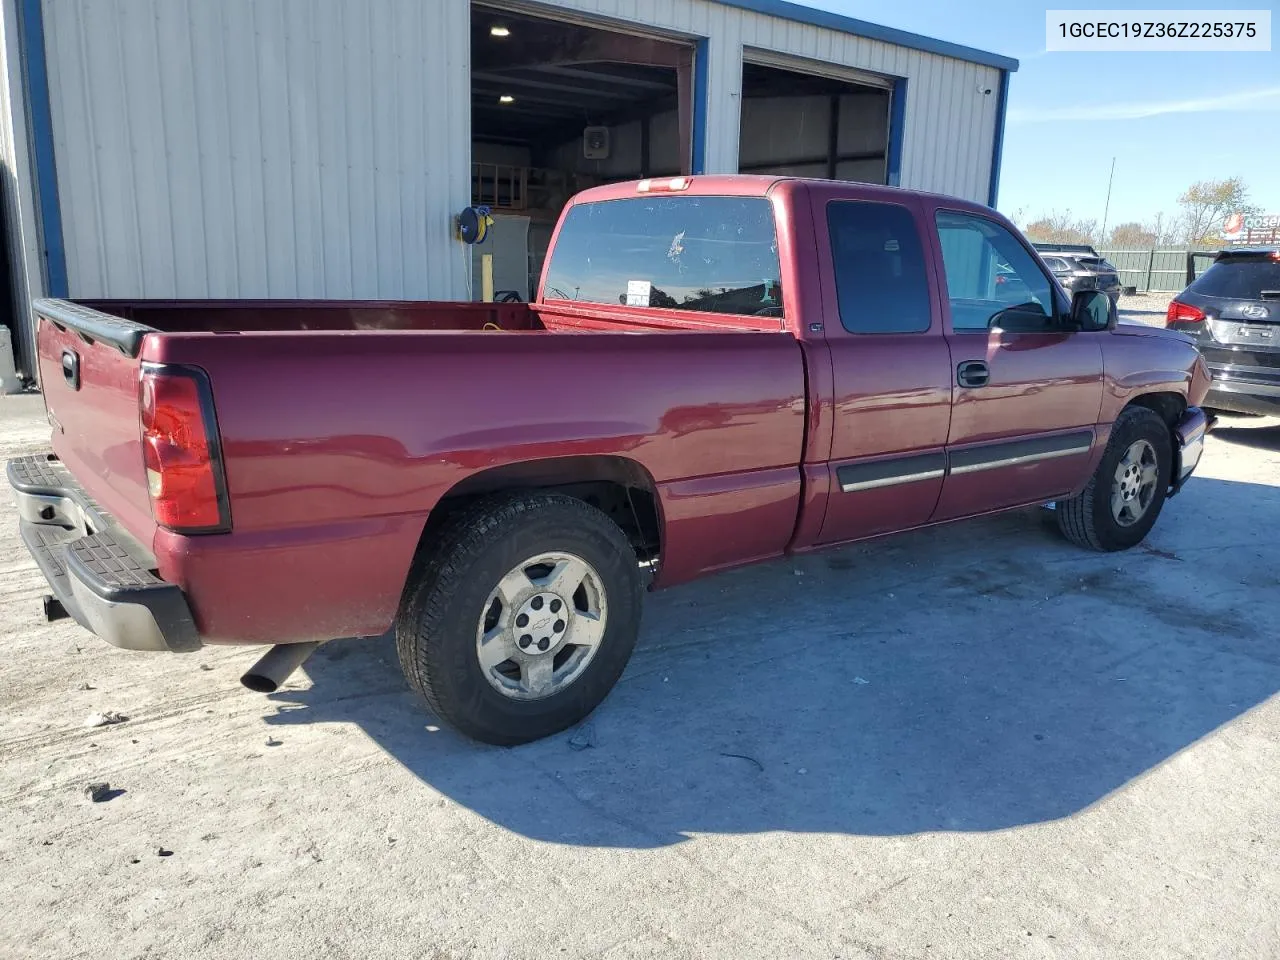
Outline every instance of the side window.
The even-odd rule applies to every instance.
[[[855,201],[833,201],[827,205],[827,217],[841,322],[847,331],[859,334],[927,332],[931,324],[931,310],[922,243],[915,219],[907,208],[897,204]]]
[[[1067,273],[1071,269],[1067,263],[1060,258],[1052,257],[1043,257],[1046,265],[1053,273]]]
[[[993,327],[1019,332],[1049,331],[1057,329],[1052,285],[1036,262],[1015,237],[999,224],[975,215],[940,211],[936,215],[953,330],[957,332],[985,332]]]

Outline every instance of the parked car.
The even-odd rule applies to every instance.
[[[1088,244],[1078,244],[1047,242],[1040,241],[1031,244],[1040,254],[1051,253],[1059,253],[1097,258],[1099,255],[1095,248]]]
[[[1259,415],[1280,415],[1280,248],[1224,249],[1216,255],[1212,264],[1168,305],[1166,326],[1191,335],[1208,363],[1213,379],[1204,403],[1218,411]]]
[[[1083,290],[1097,289],[1107,294],[1113,302],[1117,302],[1121,292],[1121,285],[1116,267],[1104,258],[1095,254],[1071,253],[1051,253],[1041,250],[1041,257],[1054,275],[1068,292],[1073,293]]]
[[[68,615],[109,642],[128,649],[190,651],[207,644],[276,644],[244,679],[253,689],[272,690],[323,640],[381,634],[393,625],[404,673],[440,717],[481,741],[513,745],[560,731],[587,716],[618,680],[638,635],[643,587],[665,587],[736,566],[1052,500],[1062,534],[1087,549],[1120,550],[1139,544],[1198,463],[1208,422],[1198,406],[1210,381],[1190,337],[1157,327],[1117,325],[1114,305],[1095,289],[1067,297],[1014,226],[987,206],[860,183],[710,175],[609,185],[579,194],[562,213],[534,303],[36,302],[39,365],[54,451],[9,463],[24,539],[49,582],[48,616]],[[1012,305],[993,290],[998,263],[1028,292]]]

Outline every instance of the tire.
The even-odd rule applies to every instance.
[[[621,675],[637,639],[643,590],[635,552],[624,533],[601,511],[580,500],[554,493],[488,496],[465,507],[447,519],[415,563],[396,623],[397,652],[407,679],[439,718],[475,740],[497,745],[517,745],[552,735],[580,722],[600,704]],[[495,663],[492,659],[508,651],[512,658]],[[572,585],[579,569],[583,577],[575,590]],[[515,625],[522,615],[525,633]]]
[[[1146,537],[1159,515],[1169,489],[1172,467],[1172,440],[1169,428],[1156,413],[1144,407],[1128,407],[1117,417],[1106,449],[1089,483],[1077,497],[1057,502],[1055,513],[1060,532],[1075,545],[1099,551],[1118,551],[1136,546]],[[1142,507],[1142,486],[1118,517],[1113,507],[1113,499],[1133,490],[1133,483],[1141,483],[1141,464],[1137,477],[1122,462],[1135,446],[1144,454],[1149,450],[1154,461],[1155,478],[1149,501]],[[1123,483],[1117,476],[1118,469],[1128,477]]]

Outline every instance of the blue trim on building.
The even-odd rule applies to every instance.
[[[695,45],[693,85],[693,115],[691,172],[696,175],[706,173],[706,155],[707,125],[709,105],[708,92],[708,74],[709,42],[708,38],[700,38]]]
[[[888,148],[886,162],[886,184],[890,186],[900,186],[903,145],[905,136],[907,86],[907,78],[894,78],[890,101],[890,111],[888,137]]]
[[[1002,71],[999,82],[996,123],[994,135],[988,199],[988,206],[995,208],[997,204],[1007,108],[1010,75],[1008,71]]]
[[[930,53],[951,57],[1008,71],[1017,71],[1019,64],[1017,60],[981,50],[867,22],[843,15],[804,6],[784,0],[715,0],[720,3],[740,9],[860,36]]]
[[[42,13],[41,0],[21,0],[21,21],[26,90],[31,122],[31,134],[35,173],[38,210],[45,262],[44,268],[48,294],[55,297],[66,297],[68,293],[67,271],[58,193]]]

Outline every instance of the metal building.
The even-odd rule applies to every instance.
[[[1016,60],[776,0],[49,0],[2,0],[0,178],[18,366],[30,372],[31,334],[25,321],[27,299],[45,294],[87,298],[300,298],[463,299],[481,296],[473,250],[455,240],[454,216],[469,203],[488,205],[498,216],[490,247],[496,287],[529,296],[554,218],[569,193],[595,183],[650,175],[750,171],[863,180],[938,191],[995,204],[1008,79]]]

